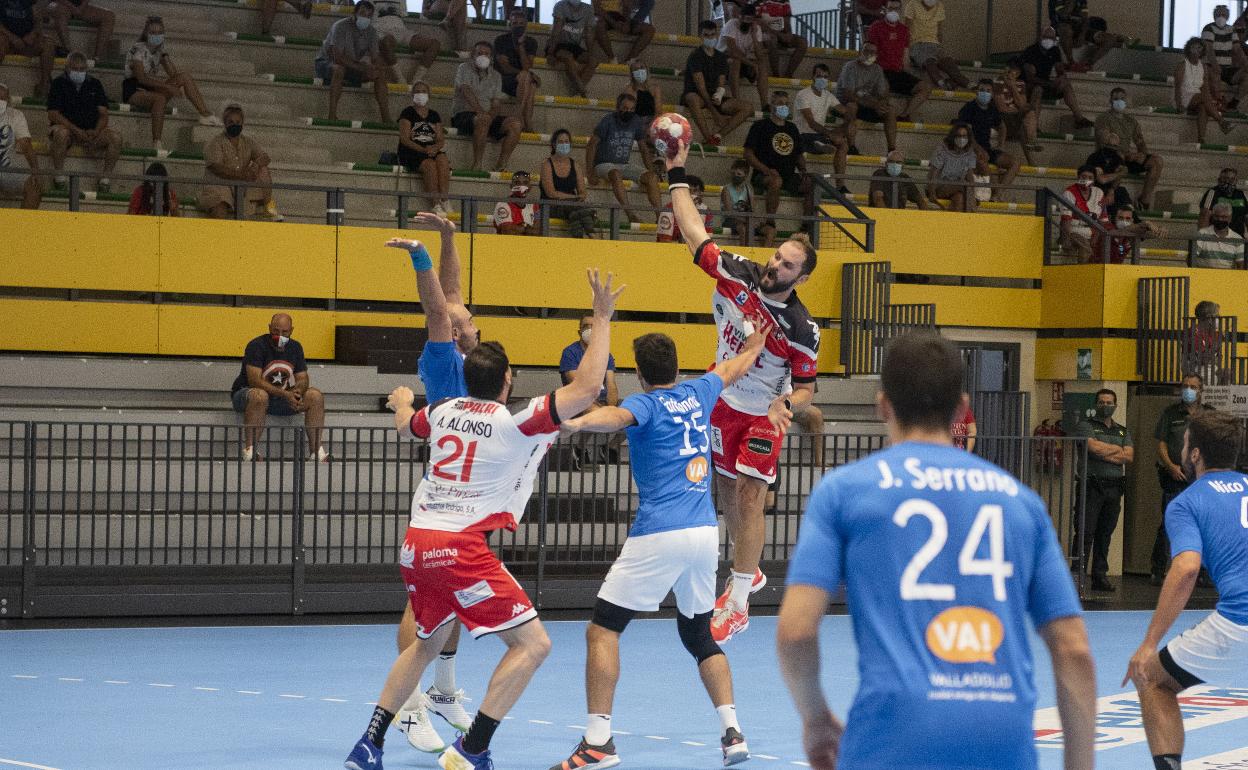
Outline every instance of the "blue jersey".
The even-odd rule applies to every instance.
[[[418,361],[418,372],[425,388],[426,402],[434,404],[447,399],[468,397],[463,370],[463,357],[454,342],[437,342],[429,341],[425,346]]]
[[[1078,615],[1081,610],[1070,574],[1042,500],[1001,468],[952,446],[908,442],[884,450],[826,476],[812,492],[789,570],[788,583],[811,585],[832,593],[845,586],[858,652],[860,681],[840,750],[841,764],[851,768],[1035,769],[1033,726],[1035,691],[1026,617],[1040,627],[1055,619]]]
[[[710,495],[710,439],[708,430],[711,411],[723,388],[723,381],[718,374],[710,373],[672,387],[629,396],[620,406],[634,416],[637,424],[627,429],[633,475],[639,490],[639,507],[629,535],[636,536],[686,528],[717,525],[716,512]]]
[[[1248,626],[1248,476],[1235,471],[1219,471],[1206,474],[1193,483],[1170,503],[1165,512],[1165,526],[1170,539],[1172,557],[1188,550],[1199,554],[1218,591],[1219,597],[1215,610],[1234,623]]]

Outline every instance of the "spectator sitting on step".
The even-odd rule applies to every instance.
[[[230,103],[223,112],[224,130],[206,143],[204,148],[205,184],[201,191],[198,203],[200,208],[213,218],[228,218],[234,215],[236,201],[235,188],[221,183],[247,182],[252,184],[241,185],[241,201],[254,207],[254,215],[276,221],[282,220],[272,196],[271,159],[257,143],[243,134],[244,114],[240,105]]]
[[[154,215],[156,211],[157,185],[154,181],[149,180],[141,183],[133,189],[128,208],[128,215]],[[169,182],[164,182],[161,196],[163,216],[179,216],[179,204],[177,196]],[[168,177],[168,172],[163,163],[155,162],[148,165],[144,173],[149,177]]]
[[[684,243],[684,239],[679,226],[672,212],[672,207],[670,201],[658,218],[656,242],[669,242]],[[703,180],[695,175],[688,175],[686,179],[688,183],[693,201],[698,211],[702,212],[704,219],[703,223],[708,232],[712,232],[713,224],[713,217],[704,201],[704,194],[705,188]]]
[[[1078,169],[1076,182],[1066,188],[1062,195],[1065,200],[1081,212],[1104,226],[1108,227],[1108,218],[1103,206],[1104,192],[1094,184],[1097,174],[1096,168],[1085,164]],[[1063,253],[1081,262],[1089,260],[1099,240],[1094,240],[1092,227],[1063,208],[1060,223],[1060,243]]]
[[[577,340],[563,349],[560,360],[559,369],[562,381],[565,386],[574,380],[580,363],[588,347],[591,336],[593,323],[593,313],[587,313],[580,319]],[[613,355],[608,354],[607,369],[602,387],[596,400],[586,411],[590,411],[607,406],[616,406],[619,402],[618,387],[614,376],[616,367]]]
[[[719,33],[715,21],[705,20],[700,23],[701,45],[690,53],[685,64],[682,102],[688,109],[693,123],[702,135],[705,143],[717,146],[722,142],[722,137],[730,133],[749,119],[754,112],[748,102],[728,95],[728,81],[730,65],[727,55],[718,49]]]
[[[1227,103],[1227,110],[1236,108],[1248,89],[1248,60],[1243,49],[1243,40],[1238,32],[1229,23],[1229,8],[1225,5],[1217,5],[1213,10],[1214,21],[1204,26],[1201,36],[1205,49],[1205,61],[1216,69],[1223,84],[1231,88],[1233,96]]]
[[[887,150],[891,152],[896,146],[896,115],[889,96],[889,85],[883,70],[877,62],[877,49],[874,43],[867,42],[862,47],[858,57],[843,64],[837,79],[836,97],[845,106],[847,119],[851,121],[855,118],[866,122],[883,123]]]
[[[55,47],[52,41],[44,36],[40,19],[43,7],[35,5],[34,0],[5,0],[0,6],[0,64],[9,53],[38,60],[38,74],[34,92],[37,97],[45,95],[49,86],[54,59]]]
[[[596,223],[593,209],[583,206],[560,205],[554,202],[585,202],[587,195],[584,175],[579,173],[571,154],[572,145],[570,131],[561,128],[552,133],[550,141],[551,155],[542,166],[540,179],[542,200],[554,203],[550,209],[550,216],[563,219],[567,222],[570,236],[577,238],[592,238]]]
[[[1002,149],[1009,137],[1005,122],[995,103],[994,84],[992,78],[980,78],[975,98],[963,105],[956,118],[970,127],[979,162],[987,172],[987,163],[997,166],[998,183],[1007,186],[1013,183],[1021,166],[1014,157]],[[1001,191],[993,189],[991,200],[1000,200]],[[992,133],[994,129],[998,132],[997,146],[992,145]]]
[[[883,18],[887,0],[854,0],[854,11],[857,16],[859,31],[864,34],[871,24]]]
[[[444,28],[450,40],[452,49],[461,54],[467,53],[468,49],[466,32],[467,22],[467,0],[423,0],[421,14],[422,18],[438,23]]]
[[[650,78],[648,69],[644,61],[639,58],[632,58],[627,63],[631,75],[625,91],[636,99],[636,113],[648,126],[650,122],[659,112],[659,108],[664,105],[662,87],[656,78]]]
[[[645,21],[639,21],[634,17],[633,0],[593,0],[592,5],[596,15],[594,35],[596,41],[603,53],[607,63],[617,63],[611,38],[612,32],[632,39],[628,53],[621,61],[627,61],[638,57],[646,49],[653,39],[655,32],[653,25]]]
[[[338,106],[343,86],[358,87],[367,82],[371,82],[374,96],[378,106],[381,122],[390,123],[388,83],[388,68],[382,60],[377,32],[372,26],[375,8],[371,0],[361,0],[354,7],[352,15],[333,23],[314,62],[315,76],[330,86],[328,115],[330,120],[338,120]]]
[[[1008,62],[994,97],[995,104],[1002,116],[1008,135],[1020,144],[1027,164],[1034,165],[1034,154],[1043,150],[1043,146],[1037,142],[1039,108],[1035,107],[1028,101],[1022,76],[1023,65],[1017,57]]]
[[[545,55],[552,66],[559,66],[567,72],[574,94],[583,97],[587,96],[587,86],[597,70],[598,62],[590,50],[592,33],[595,22],[594,10],[591,4],[578,0],[557,0],[552,11],[552,24]]]
[[[1218,203],[1227,203],[1231,208],[1231,229],[1238,234],[1245,235],[1245,215],[1248,210],[1248,197],[1237,186],[1237,170],[1233,167],[1224,167],[1219,173],[1217,185],[1205,191],[1200,201],[1199,227],[1208,227],[1212,218],[1212,207]]]
[[[69,35],[69,21],[73,19],[97,27],[94,57],[97,61],[107,57],[112,38],[116,18],[114,12],[94,4],[93,0],[56,0],[47,6],[49,16],[55,29],[61,47],[67,50],[73,50]]]
[[[905,209],[908,203],[912,203],[920,210],[939,209],[937,205],[929,201],[922,188],[917,185],[908,174],[904,173],[905,155],[899,150],[893,150],[888,153],[881,168],[873,172],[868,194],[870,207]]]
[[[882,68],[891,93],[906,98],[907,102],[897,119],[904,122],[911,120],[930,95],[931,84],[920,79],[907,71],[910,43],[910,30],[901,21],[901,0],[889,0],[883,20],[875,22],[868,30],[866,38],[877,46],[879,64]]]
[[[729,58],[729,90],[734,98],[742,98],[740,84],[742,79],[754,82],[761,106],[768,103],[768,79],[770,75],[770,60],[760,19],[755,5],[750,4],[743,7],[737,17],[726,21],[720,33],[717,49]]]
[[[808,43],[804,37],[792,31],[792,10],[790,0],[762,0],[758,4],[761,25],[765,36],[764,42],[769,60],[769,71],[785,78],[794,78],[807,53]],[[783,67],[780,63],[780,57],[787,54],[788,58]]]
[[[1087,72],[1112,49],[1126,45],[1127,37],[1109,32],[1106,18],[1088,15],[1087,0],[1049,0],[1050,21],[1057,30],[1063,51],[1072,72]]]
[[[262,35],[271,35],[272,27],[278,11],[279,1],[288,4],[306,20],[310,19],[313,7],[313,0],[259,0],[261,22],[260,31]]]
[[[754,170],[751,179],[757,193],[763,194],[767,220],[762,224],[763,245],[770,248],[774,243],[776,228],[774,216],[778,209],[782,191],[794,196],[802,196],[802,217],[814,216],[813,181],[807,172],[805,158],[798,129],[790,120],[790,106],[787,92],[775,91],[772,95],[769,114],[752,124],[744,144],[744,158]],[[802,220],[801,228],[804,232],[811,227],[810,219]]]
[[[7,85],[0,82],[0,194],[22,196],[22,209],[37,209],[41,202],[42,188],[38,177],[28,172],[39,170],[38,158],[31,141],[27,121],[23,113],[10,104],[11,94]]]
[[[487,139],[502,142],[494,170],[504,170],[519,140],[523,121],[517,117],[505,115],[502,100],[502,77],[493,66],[493,47],[488,41],[479,41],[473,47],[473,58],[459,65],[456,75],[451,124],[461,136],[471,136],[473,145],[473,170],[481,170]]]
[[[451,170],[445,147],[446,141],[443,122],[438,112],[429,107],[430,88],[426,82],[418,80],[411,87],[411,104],[403,109],[398,119],[398,132],[399,140],[397,155],[400,163],[409,174],[420,174],[423,187],[426,193],[434,202],[433,211],[441,216],[446,216]]]
[[[621,205],[630,221],[639,222],[642,218],[628,208],[627,194],[624,183],[626,179],[636,183],[644,190],[651,209],[659,209],[661,202],[658,179],[650,168],[653,157],[647,138],[647,126],[635,113],[636,99],[624,92],[617,97],[615,111],[601,118],[587,143],[585,160],[590,185],[596,185],[604,176],[611,187],[617,202]],[[630,161],[634,142],[638,147],[642,163],[637,165]]]
[[[1023,75],[1029,101],[1034,109],[1039,109],[1042,99],[1063,99],[1075,119],[1074,124],[1076,129],[1092,127],[1093,123],[1082,112],[1076,95],[1062,63],[1062,53],[1057,44],[1057,32],[1050,26],[1043,30],[1039,39],[1020,54],[1020,60],[1023,66]]]
[[[122,83],[122,101],[132,106],[150,111],[152,122],[152,137],[154,149],[160,150],[166,109],[169,101],[183,94],[188,99],[199,115],[201,125],[220,126],[222,122],[209,111],[194,79],[189,73],[179,71],[169,54],[163,21],[160,16],[148,16],[138,41],[128,50],[125,66],[126,77]]]
[[[387,77],[388,82],[411,82],[423,78],[436,59],[441,47],[439,41],[435,38],[409,32],[404,22],[406,11],[405,5],[397,0],[373,0],[377,12],[372,24],[377,36],[380,61],[388,68]],[[412,69],[406,79],[398,73],[398,48],[405,44],[414,60]]]
[[[303,349],[300,343],[292,339],[293,321],[287,313],[277,313],[270,320],[268,332],[253,339],[246,346],[240,373],[231,387],[231,398],[234,411],[244,415],[244,442],[242,457],[243,461],[263,460],[255,448],[268,415],[283,416],[303,414],[312,456],[323,462],[328,460],[330,454],[320,440],[325,408],[323,394],[318,389],[311,387]]]
[[[1182,113],[1196,116],[1198,143],[1206,142],[1207,125],[1210,119],[1217,123],[1225,134],[1230,132],[1231,125],[1222,112],[1221,99],[1220,75],[1205,59],[1206,44],[1199,38],[1191,38],[1184,46],[1182,60],[1178,63],[1173,77],[1176,108]]]
[[[54,181],[58,188],[64,188],[68,180],[61,174],[68,151],[76,144],[89,153],[100,153],[103,157],[101,174],[97,186],[97,192],[108,192],[110,188],[109,178],[120,155],[122,141],[119,132],[109,127],[109,102],[102,83],[88,73],[88,60],[82,53],[75,51],[66,58],[66,70],[52,82],[47,102],[51,154],[54,170],[58,173]]]
[[[908,0],[904,7],[903,15],[910,32],[909,61],[916,67],[925,71],[932,85],[940,89],[965,88],[969,86],[969,81],[961,71],[955,59],[950,56],[941,43],[944,22],[946,18],[943,0]]]
[[[531,188],[530,173],[525,170],[518,170],[512,174],[508,201],[499,201],[495,207],[495,217],[494,221],[497,233],[504,235],[540,235],[540,229],[538,222],[538,208],[537,204],[527,202]]]
[[[1232,207],[1227,203],[1218,203],[1213,206],[1210,225],[1199,229],[1196,237],[1192,243],[1192,266],[1199,267],[1228,269],[1233,268],[1243,268],[1245,264],[1245,240],[1241,234],[1231,229]]]
[[[846,170],[849,148],[854,142],[856,135],[856,120],[846,119],[846,111],[829,88],[830,70],[826,64],[819,63],[814,66],[812,85],[802,89],[794,97],[794,120],[800,132],[803,151],[809,154],[833,154],[833,165],[837,184],[846,192],[843,176]],[[842,126],[833,126],[828,120],[829,112],[842,117],[845,121]]]
[[[942,143],[938,145],[929,162],[927,196],[934,201],[944,198],[949,200],[946,210],[970,212],[975,210],[976,204],[971,185],[965,184],[974,182],[973,174],[978,160],[972,144],[970,127],[963,122],[954,122]]]
[[[1144,136],[1137,119],[1126,111],[1128,107],[1126,90],[1117,86],[1110,93],[1110,110],[1101,114],[1095,122],[1095,139],[1098,147],[1110,146],[1118,150],[1123,159],[1126,172],[1135,175],[1144,174],[1142,189],[1137,199],[1139,206],[1146,210],[1153,209],[1153,195],[1163,167],[1163,159],[1158,155],[1149,153]]]
[[[523,8],[515,8],[508,16],[509,30],[495,37],[494,46],[495,66],[501,77],[503,93],[517,100],[522,124],[522,131],[534,131],[533,115],[536,93],[542,82],[533,69],[538,49],[538,41],[527,33],[527,11]]]
[[[743,245],[748,242],[748,233],[752,223],[748,216],[754,213],[754,196],[750,180],[750,164],[745,160],[740,158],[733,161],[730,171],[730,181],[721,187],[721,209],[725,215],[722,224],[724,228],[731,229],[738,242]]]
[[[1122,181],[1128,170],[1116,140],[1114,144],[1105,144],[1097,149],[1087,157],[1084,164],[1095,169],[1096,183],[1104,194],[1104,205],[1108,215],[1111,219],[1119,206],[1132,204],[1132,200]],[[1109,139],[1118,139],[1116,134]]]

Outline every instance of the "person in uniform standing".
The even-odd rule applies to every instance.
[[[1086,505],[1082,522],[1076,519],[1076,538],[1079,531],[1085,532],[1080,569],[1085,565],[1091,552],[1092,589],[1098,591],[1113,591],[1115,586],[1107,578],[1109,546],[1118,520],[1125,483],[1126,468],[1134,459],[1133,440],[1127,428],[1112,419],[1117,405],[1114,390],[1102,389],[1096,393],[1095,415],[1081,420],[1076,427],[1076,435],[1088,439],[1086,477]],[[1085,528],[1090,524],[1091,531]]]
[[[1151,583],[1155,586],[1162,585],[1169,562],[1170,553],[1169,542],[1165,527],[1164,512],[1174,498],[1187,489],[1192,481],[1186,475],[1180,462],[1184,435],[1191,417],[1207,408],[1202,405],[1203,379],[1199,374],[1190,373],[1183,376],[1181,384],[1181,400],[1166,407],[1159,417],[1155,431],[1155,437],[1158,441],[1158,455],[1157,472],[1162,494],[1163,520],[1159,523],[1151,557]]]

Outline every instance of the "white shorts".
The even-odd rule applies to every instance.
[[[655,612],[670,591],[674,593],[678,610],[683,616],[690,617],[713,610],[716,599],[715,589],[719,552],[719,531],[717,526],[702,526],[628,538],[599,591],[598,598],[624,608],[640,612]]]
[[[1234,623],[1215,611],[1195,626],[1170,641],[1164,649],[1171,661],[1181,671],[1175,672],[1162,655],[1163,665],[1174,678],[1186,687],[1205,682],[1232,687],[1248,686],[1248,627]]]
[[[374,18],[372,26],[375,30],[379,41],[388,36],[393,36],[396,42],[401,45],[407,45],[412,35],[404,24],[402,17],[393,15],[388,15]]]

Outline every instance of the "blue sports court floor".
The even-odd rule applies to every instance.
[[[38,630],[0,631],[0,768],[337,768],[364,727],[394,652],[394,626],[341,626]],[[650,770],[719,767],[718,724],[671,620],[638,620],[624,634],[623,673],[613,725],[624,766]],[[550,622],[554,653],[496,736],[493,749],[498,770],[543,770],[564,758],[579,738],[583,715],[584,622]],[[775,618],[754,618],[750,630],[726,647],[734,669],[741,722],[755,757],[745,767],[770,768],[804,766],[794,713],[778,675],[773,649]],[[1100,740],[1098,767],[1113,770],[1151,766],[1133,691],[1118,684],[1147,623],[1147,612],[1114,612],[1087,614],[1098,665]],[[1205,687],[1191,693],[1184,714],[1189,733],[1184,768],[1248,768],[1248,691]],[[832,616],[824,623],[825,683],[835,710],[843,716],[857,682],[848,617]],[[458,662],[460,685],[479,697],[503,647],[498,641],[464,639]],[[1047,655],[1035,639],[1040,698],[1036,733],[1057,725]],[[437,767],[433,757],[410,750],[400,732],[390,730],[385,758],[387,768]],[[1060,752],[1038,736],[1042,768],[1060,768]],[[1192,624],[1204,613],[1186,612],[1178,627]],[[434,718],[444,737],[454,737],[448,726]]]

